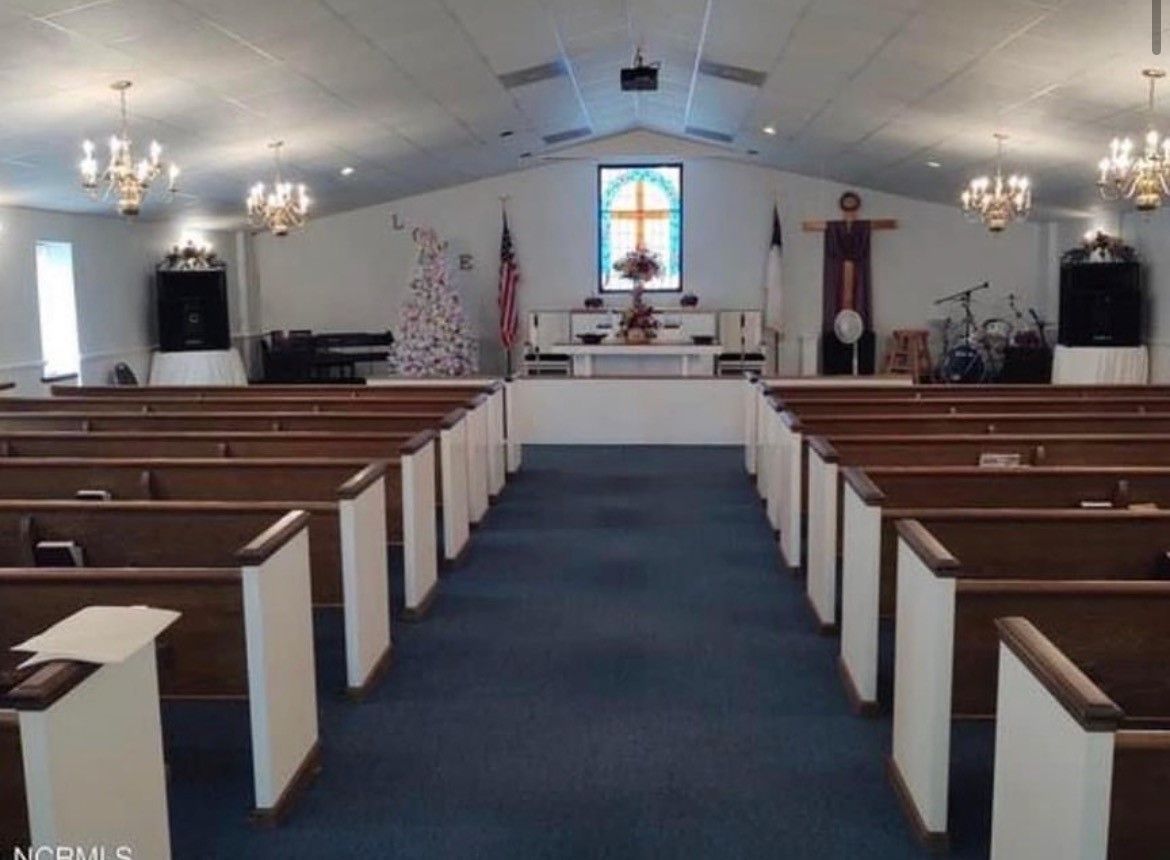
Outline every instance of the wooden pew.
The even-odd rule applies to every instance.
[[[419,397],[443,397],[468,393],[472,396],[494,388],[500,383],[494,378],[416,380],[399,378],[388,380],[383,384],[265,384],[238,386],[85,386],[53,385],[50,390],[53,397],[93,397],[135,399],[147,396],[156,398],[171,397],[185,399],[209,397],[216,399],[228,397],[256,398],[321,397],[340,399],[386,398],[401,393]]]
[[[72,397],[68,398],[0,397],[0,413],[16,412],[151,413],[209,412],[218,413],[262,412],[267,413],[367,413],[407,413],[445,412],[458,407],[464,407],[477,395],[469,393],[465,395],[447,395],[440,397],[395,396],[391,398],[262,397],[248,398],[240,396],[216,398],[208,397],[182,399],[174,396],[158,397]]]
[[[1134,625],[1130,605],[1119,602],[1102,606],[1073,635],[1017,617],[997,620],[1000,642],[991,856],[994,860],[1027,857],[1036,860],[1134,860],[1162,856],[1170,842],[1170,818],[1165,813],[1167,790],[1170,786],[1170,698],[1164,678],[1170,655],[1170,629],[1165,622],[1170,606],[1165,595],[1146,595],[1144,600],[1157,607],[1160,616],[1150,624]]]
[[[194,458],[289,459],[342,458],[393,462],[402,458],[403,450],[424,452],[433,476],[429,479],[420,472],[412,484],[403,483],[403,495],[415,500],[414,509],[424,505],[424,494],[431,493],[433,505],[438,504],[434,474],[437,470],[443,498],[451,501],[443,516],[444,548],[448,562],[457,560],[468,543],[470,510],[466,458],[467,435],[462,410],[449,414],[440,425],[439,444],[444,463],[436,467],[432,430],[408,436],[404,434],[301,432],[262,433],[256,432],[200,431],[162,433],[152,432],[0,432],[0,457],[189,459]],[[405,537],[408,523],[404,527],[404,545],[416,550],[407,563],[415,562],[425,571],[425,534],[412,544]]]
[[[395,434],[400,439],[428,428],[440,428],[453,438],[446,458],[440,457],[437,469],[467,472],[467,516],[471,524],[478,524],[487,512],[490,497],[502,487],[502,447],[498,451],[492,446],[489,425],[488,401],[484,395],[478,395],[470,402],[470,409],[445,412],[403,414],[363,413],[117,413],[0,413],[0,432],[128,432],[135,431],[160,432],[284,433]],[[440,483],[458,487],[459,477],[444,481],[440,474]],[[466,427],[460,427],[461,420],[466,420]]]
[[[42,503],[28,503],[26,515],[19,504],[0,502],[0,599],[6,609],[0,626],[0,671],[11,671],[19,660],[8,649],[68,615],[90,605],[153,605],[179,611],[182,616],[159,640],[159,690],[164,697],[187,699],[246,699],[249,705],[255,814],[264,820],[280,817],[320,767],[310,593],[308,514],[302,511],[259,517],[266,527],[233,552],[229,547],[258,517],[221,512],[213,529],[202,528],[203,515],[172,514],[165,530],[160,515],[152,520],[159,532],[146,531],[142,514],[127,515],[123,505],[89,506],[88,512],[69,511],[61,521]],[[85,532],[85,549],[98,564],[111,554],[145,565],[178,554],[190,559],[181,568],[160,563],[151,568],[37,568],[11,562],[26,560],[27,542],[18,533],[28,516],[47,535],[70,536],[77,522],[104,520],[105,528]]]
[[[208,430],[259,432],[301,431],[306,432],[360,432],[413,433],[438,426],[446,415],[446,411],[437,409],[429,412],[363,412],[359,413],[265,412],[214,412],[197,410],[173,412],[98,412],[76,411],[39,412],[0,412],[0,430],[82,431],[109,432],[123,430],[148,430],[156,432],[174,432]]]
[[[902,385],[816,385],[769,384],[765,379],[762,384],[765,391],[770,394],[830,399],[871,398],[905,399],[909,395],[916,399],[959,397],[968,399],[985,398],[997,399],[1011,397],[1055,397],[1099,399],[1117,397],[1139,396],[1161,392],[1170,392],[1170,385],[1149,384],[1143,385],[1073,385],[1027,384],[950,385],[940,384],[915,385],[907,382]]]
[[[926,521],[906,520],[899,523],[898,574],[891,779],[915,830],[929,844],[946,839],[951,720],[994,716],[998,663],[996,618],[1022,615],[1066,642],[1108,606],[1127,603],[1132,625],[1164,624],[1170,583],[1162,579],[1170,512],[1100,511],[972,510],[931,513]]]
[[[915,385],[908,376],[895,376],[837,379],[818,377],[787,379],[767,379],[748,374],[745,378],[745,431],[746,465],[750,475],[766,471],[767,464],[758,460],[759,449],[767,444],[767,400],[771,398],[812,400],[875,399],[899,401],[959,398],[965,400],[1045,397],[1052,398],[1101,400],[1106,398],[1159,395],[1170,396],[1170,386],[992,385]]]
[[[767,483],[767,464],[760,455],[768,446],[771,427],[769,419],[772,413],[766,401],[775,394],[780,397],[791,391],[819,392],[837,388],[863,393],[883,388],[895,388],[905,391],[912,390],[913,381],[907,376],[892,376],[870,377],[858,382],[821,377],[805,377],[780,380],[759,378],[756,374],[748,373],[743,376],[745,445],[745,465],[749,474],[757,476],[757,486],[763,496]]]
[[[511,400],[508,396],[506,380],[480,378],[463,381],[394,379],[365,385],[277,385],[185,387],[89,387],[53,386],[53,396],[67,402],[73,398],[150,402],[207,400],[222,403],[229,399],[251,402],[267,399],[316,402],[320,411],[343,411],[346,401],[389,402],[399,399],[414,401],[421,399],[433,400],[437,405],[454,397],[458,404],[473,413],[482,406],[484,413],[472,422],[487,435],[482,444],[489,456],[483,461],[487,471],[487,486],[492,497],[502,491],[508,472],[518,470],[521,460],[521,449],[513,421],[509,420]]]
[[[1125,509],[1132,504],[1170,508],[1170,468],[1075,466],[1016,469],[982,469],[975,467],[846,467],[842,472],[844,482],[841,581],[841,677],[855,709],[867,715],[878,712],[879,618],[892,618],[895,606],[897,522],[908,517],[925,516],[924,511],[951,508],[1037,508],[1077,510],[1085,506]],[[810,567],[810,594],[815,588]]]
[[[325,502],[264,501],[260,502],[92,502],[0,499],[0,566],[33,566],[32,548],[37,540],[74,540],[83,547],[88,566],[112,568],[153,567],[230,567],[235,564],[233,550],[293,506],[309,514],[310,591],[313,605],[343,609],[347,693],[356,700],[364,696],[390,665],[391,651],[383,497],[378,476],[366,475],[365,484],[353,500]]]
[[[799,419],[807,420],[821,417],[886,414],[898,416],[919,415],[959,415],[976,413],[1024,414],[1045,412],[1088,413],[1107,412],[1121,414],[1170,413],[1170,389],[1157,394],[1117,396],[1105,398],[1061,397],[1033,396],[963,398],[958,396],[902,399],[888,398],[854,398],[844,399],[785,397],[773,397],[780,408]],[[6,398],[0,398],[1,405]]]
[[[987,399],[998,401],[1033,398],[1099,401],[1130,397],[1170,397],[1170,386],[1142,386],[962,385],[914,385],[908,377],[873,377],[862,380],[845,380],[840,382],[823,378],[773,380],[745,377],[745,461],[749,474],[755,474],[761,495],[766,498],[770,485],[767,473],[769,464],[762,454],[773,444],[772,434],[783,431],[771,425],[772,413],[768,403],[774,400],[785,401],[796,398],[806,402],[813,400],[828,402],[855,399],[877,400],[904,403],[910,400],[960,399],[966,401]]]
[[[32,666],[0,681],[0,799],[0,852],[15,857],[17,848],[31,856],[30,846],[131,846],[142,856],[170,858],[170,843],[154,630],[141,630],[125,641],[125,659],[102,665],[58,659]],[[51,625],[54,636],[97,624],[123,631],[127,613],[137,618],[140,612],[120,607],[93,607]],[[164,628],[175,622],[159,618],[157,623]]]
[[[136,460],[249,459],[275,461],[337,459],[384,463],[385,507],[390,539],[404,545],[407,606],[414,612],[421,611],[439,573],[433,512],[437,501],[434,483],[435,431],[423,431],[400,443],[376,434],[248,434],[180,433],[176,434],[100,433],[60,433],[0,434],[0,462],[27,457],[38,459],[123,459]],[[467,542],[467,521],[456,515],[459,503],[443,518],[447,555],[454,558]],[[296,482],[286,479],[277,484],[269,483],[267,488],[225,487],[227,499],[255,496],[282,498],[296,490]],[[452,470],[459,481],[444,473],[445,487],[455,500],[464,492],[460,470]],[[194,498],[214,498],[214,490],[193,488],[180,491]],[[304,468],[319,475],[324,467],[309,463]],[[285,467],[259,464],[240,468],[267,469]],[[180,493],[171,480],[171,490],[155,488],[162,493]],[[420,511],[433,511],[430,517],[420,516]],[[183,487],[193,487],[189,475]],[[124,489],[120,497],[132,497]]]
[[[304,460],[161,460],[139,459],[104,460],[0,458],[0,499],[74,499],[80,490],[108,491],[115,501],[264,501],[288,508],[312,509],[313,593],[315,605],[341,606],[345,614],[347,682],[352,696],[363,695],[389,659],[390,631],[383,619],[361,616],[388,601],[386,539],[404,546],[404,525],[413,523],[408,510],[413,500],[403,497],[402,462],[365,464],[360,461]],[[417,621],[430,607],[437,589],[437,568],[434,550],[424,554],[404,552],[404,618]],[[435,545],[433,518],[424,518],[421,535],[411,535],[412,544]],[[418,452],[406,455],[405,469],[419,468],[409,458],[419,456]]]
[[[808,596],[820,623],[830,629],[836,624],[837,577],[840,525],[843,508],[840,469],[847,466],[873,466],[903,464],[977,466],[983,455],[1017,458],[1022,465],[1170,465],[1170,435],[1086,435],[1060,432],[1056,435],[958,436],[943,435],[917,437],[913,435],[858,437],[847,435],[830,438],[814,437],[809,440],[807,470],[807,514]],[[781,549],[784,554],[800,533],[797,506],[790,498],[786,498],[785,511],[791,522],[787,538],[781,532]]]
[[[1049,411],[1025,414],[1011,413],[993,413],[921,415],[878,414],[843,416],[831,415],[802,419],[783,409],[781,402],[773,398],[770,402],[775,414],[770,418],[769,447],[763,456],[773,463],[766,470],[768,477],[765,494],[770,522],[781,533],[783,554],[789,567],[799,567],[804,552],[801,525],[806,512],[807,489],[812,492],[812,473],[817,464],[810,452],[805,467],[806,441],[815,435],[833,439],[848,435],[1014,434],[1031,433],[1100,433],[1115,434],[1170,432],[1170,413],[1117,414],[1106,411],[1095,413],[1062,412],[1060,401],[1051,401]]]

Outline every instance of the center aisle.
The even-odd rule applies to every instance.
[[[837,642],[814,633],[799,584],[778,571],[776,548],[738,450],[691,448],[548,448],[526,450],[524,467],[478,530],[465,566],[445,574],[434,613],[419,626],[396,625],[395,666],[373,698],[360,707],[338,702],[334,691],[322,689],[324,770],[284,827],[262,832],[216,818],[231,833],[211,834],[207,817],[197,832],[176,833],[176,856],[321,857],[600,857],[908,858],[926,855],[914,843],[883,772],[889,720],[862,720],[849,713],[836,676]]]

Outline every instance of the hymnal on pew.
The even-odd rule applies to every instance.
[[[86,567],[83,548],[74,541],[38,541],[34,548],[34,558],[37,567],[55,568]]]

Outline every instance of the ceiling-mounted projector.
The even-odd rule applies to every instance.
[[[658,90],[658,81],[659,63],[645,64],[640,47],[635,54],[633,67],[620,69],[621,90],[626,92],[654,91]]]

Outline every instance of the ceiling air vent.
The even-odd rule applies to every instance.
[[[592,132],[587,126],[574,129],[555,133],[542,137],[545,143],[551,146],[589,136]]]
[[[714,130],[693,126],[687,126],[684,130],[686,134],[697,137],[721,143],[732,143],[734,139],[732,135]]]
[[[499,80],[506,89],[513,89],[560,77],[566,74],[566,69],[562,61],[556,60],[551,62],[518,70],[497,76]]]
[[[754,87],[762,87],[767,78],[767,73],[751,69],[704,60],[700,64],[699,70],[701,74]]]

